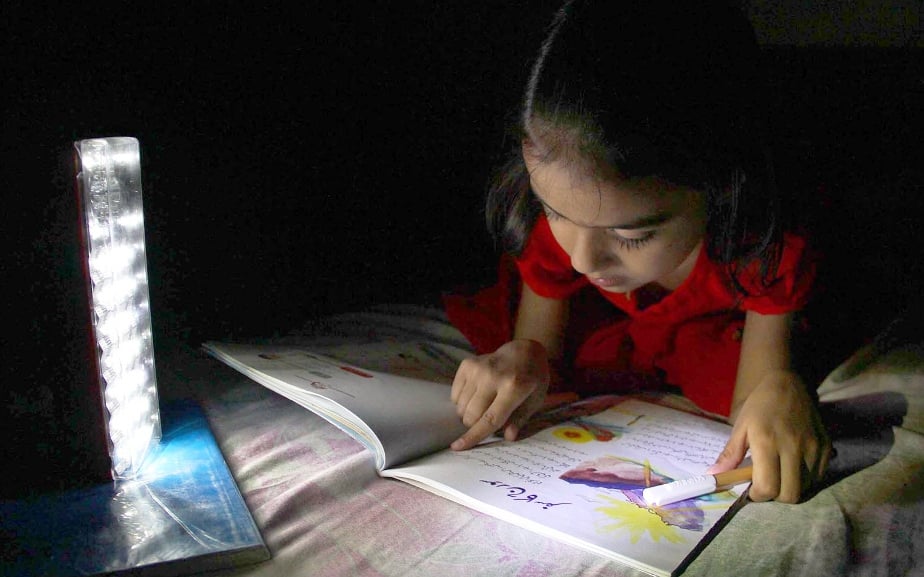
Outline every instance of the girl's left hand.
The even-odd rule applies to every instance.
[[[801,379],[793,372],[780,370],[768,373],[748,396],[733,417],[735,422],[730,439],[715,463],[707,472],[713,474],[734,468],[740,464],[749,448],[753,467],[752,480],[749,496],[753,501],[775,500],[788,503],[797,503],[803,491],[823,476],[831,451],[831,444],[818,412]]]

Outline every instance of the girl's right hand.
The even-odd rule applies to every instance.
[[[453,450],[462,450],[470,448],[489,436],[502,429],[506,440],[515,440],[521,428],[532,414],[542,406],[550,383],[550,368],[546,348],[536,340],[518,339],[507,343],[492,353],[463,360],[453,381],[451,399],[457,406],[458,413],[469,430],[450,445]]]

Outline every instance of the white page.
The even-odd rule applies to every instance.
[[[669,574],[691,551],[711,527],[735,501],[738,495],[726,492],[657,509],[648,508],[641,499],[647,471],[648,483],[657,484],[702,473],[714,460],[730,434],[729,426],[651,404],[629,399],[599,414],[581,417],[570,423],[555,425],[516,443],[499,443],[462,452],[442,452],[382,473],[411,483],[484,512],[535,531],[630,564],[655,574]]]
[[[204,347],[209,353],[263,385],[319,414],[361,441],[376,454],[376,464],[379,469],[445,448],[466,430],[456,412],[455,406],[450,399],[450,385],[378,372],[358,367],[293,346],[206,343]]]

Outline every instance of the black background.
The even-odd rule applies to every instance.
[[[469,267],[481,271],[493,254],[482,224],[480,202],[491,167],[501,151],[505,115],[515,105],[528,61],[552,8],[529,9],[492,2],[453,7],[420,2],[330,3],[290,9],[228,4],[175,8],[125,3],[115,10],[87,8],[39,10],[24,2],[11,18],[7,39],[13,81],[4,90],[13,97],[4,110],[3,172],[15,210],[14,229],[5,233],[26,253],[52,222],[59,196],[69,194],[68,154],[74,139],[127,134],[141,141],[149,260],[155,315],[193,332],[192,338],[277,331],[316,313],[362,306],[370,302],[405,300],[436,291],[462,279]],[[28,262],[40,270],[46,262]]]

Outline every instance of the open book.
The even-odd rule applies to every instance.
[[[626,564],[653,575],[676,575],[688,564],[744,500],[740,498],[742,487],[661,507],[648,507],[642,498],[643,488],[700,474],[725,446],[731,428],[726,424],[635,397],[607,396],[578,401],[537,414],[524,429],[524,437],[513,443],[495,440],[461,453],[446,448],[465,431],[450,399],[450,384],[370,370],[293,346],[205,343],[206,352],[263,385],[323,417],[365,445],[374,456],[379,475],[400,480],[511,523]]]

